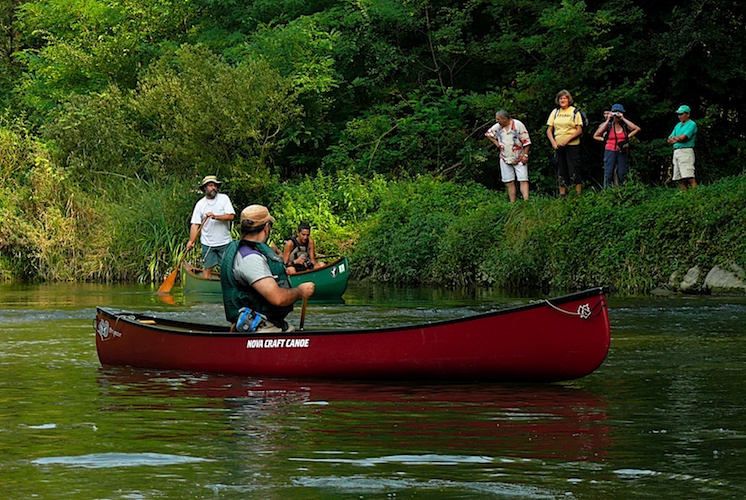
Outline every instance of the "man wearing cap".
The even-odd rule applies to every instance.
[[[217,192],[221,183],[214,174],[204,177],[198,188],[206,195],[195,204],[191,219],[190,236],[187,245],[187,251],[194,247],[199,229],[201,225],[201,235],[200,240],[202,245],[203,277],[209,279],[212,275],[212,269],[221,262],[227,246],[232,240],[230,231],[232,222],[235,216],[235,211],[230,199],[227,195]]]
[[[685,105],[681,105],[676,111],[679,121],[666,141],[673,146],[673,173],[672,180],[678,181],[680,189],[684,192],[688,188],[697,188],[695,176],[695,158],[694,149],[697,130],[697,125],[690,117],[691,110],[689,106]]]
[[[222,264],[221,282],[226,319],[235,325],[243,307],[261,315],[256,329],[249,330],[257,333],[292,332],[295,328],[284,320],[291,311],[296,301],[310,297],[314,293],[315,284],[311,282],[303,283],[292,289],[286,273],[284,260],[267,243],[275,219],[269,213],[267,208],[261,205],[250,205],[241,212],[241,239],[230,244],[227,249]]]

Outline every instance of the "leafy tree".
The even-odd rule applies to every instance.
[[[28,0],[4,0],[0,5],[0,107],[4,103],[9,101],[14,78],[16,78],[19,71],[18,65],[14,58],[13,54],[18,50],[20,33],[14,25],[17,11],[20,5]]]
[[[59,157],[84,178],[108,173],[152,179],[162,176],[201,178],[206,171],[223,176],[235,176],[252,186],[252,191],[260,190],[270,179],[271,153],[284,139],[283,128],[298,119],[302,108],[295,103],[295,92],[290,81],[279,76],[261,61],[251,61],[235,67],[226,63],[208,50],[186,46],[152,64],[135,91],[123,92],[115,86],[105,92],[71,100],[55,122],[46,128],[47,136],[59,146]]]
[[[18,29],[23,34],[21,42],[24,46],[17,56],[26,68],[26,74],[19,80],[17,96],[28,108],[42,117],[51,112],[73,95],[84,95],[104,90],[112,84],[122,88],[135,88],[140,71],[161,54],[164,45],[177,45],[186,40],[196,12],[191,4],[166,0],[31,0],[18,8]]]
[[[371,168],[393,174],[414,170],[483,177],[483,164],[491,162],[480,133],[498,107],[504,107],[526,122],[535,138],[534,159],[540,189],[551,189],[549,166],[540,161],[552,155],[542,137],[544,122],[559,88],[569,88],[580,105],[597,121],[604,106],[620,101],[644,128],[636,141],[633,169],[645,182],[657,182],[668,147],[662,140],[673,124],[671,110],[686,100],[701,124],[701,173],[706,179],[741,172],[745,137],[740,121],[746,104],[740,84],[744,76],[743,9],[735,0],[696,0],[684,5],[626,0],[585,1],[427,0],[303,1],[169,0],[16,0],[4,12],[3,32],[13,29],[18,63],[26,70],[6,76],[4,88],[16,87],[16,96],[41,124],[52,120],[60,104],[103,93],[114,86],[122,92],[137,88],[151,65],[183,44],[205,46],[233,67],[259,60],[293,83],[296,101],[304,107],[304,117],[283,130],[285,142],[278,143],[273,155],[283,176],[310,174],[323,164],[325,169],[349,166],[364,149],[376,137],[352,134],[367,127],[361,120],[371,120],[372,135],[397,127],[378,147]],[[436,116],[443,119],[441,139],[425,144],[418,135],[430,127],[431,114],[415,110],[420,94],[437,103],[436,92],[446,101],[459,95],[461,119],[452,117],[445,101]],[[589,173],[599,169],[589,157]],[[135,160],[153,161],[150,153]],[[405,139],[402,133],[407,127],[413,132]]]

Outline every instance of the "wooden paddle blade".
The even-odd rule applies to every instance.
[[[307,298],[303,298],[302,305],[300,321],[299,326],[299,330],[303,330],[305,321],[306,311],[308,299]]]
[[[177,268],[172,271],[169,275],[164,281],[157,291],[158,294],[169,294],[174,285],[179,271],[179,265]]]
[[[166,279],[156,292],[159,294],[169,294],[174,285],[182,264],[186,257],[190,249],[189,246],[182,255],[178,263],[175,268],[172,272]],[[195,242],[197,237],[200,233],[206,219],[205,219],[199,226],[195,234]]]

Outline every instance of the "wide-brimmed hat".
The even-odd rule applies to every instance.
[[[241,222],[244,227],[244,221],[248,221],[250,227],[256,227],[269,222],[275,222],[275,219],[269,213],[267,207],[260,205],[250,205],[242,210],[240,217]]]
[[[219,187],[222,183],[218,180],[216,176],[212,175],[208,175],[203,178],[199,186],[200,190],[204,191],[204,186],[210,182],[215,183]]]
[[[614,112],[620,112],[624,113],[626,112],[624,106],[618,103],[616,103],[611,107],[611,111]]]
[[[676,111],[677,114],[687,113],[691,113],[691,110],[689,106],[685,105],[680,105],[678,109]]]

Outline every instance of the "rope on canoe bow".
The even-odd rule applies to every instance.
[[[568,311],[561,308],[557,306],[551,302],[547,298],[543,301],[553,309],[559,312],[570,316],[577,317],[581,318],[586,320],[592,317],[597,315],[600,311],[599,306],[604,302],[600,300],[591,308],[588,303],[579,305],[577,311],[577,312]]]

